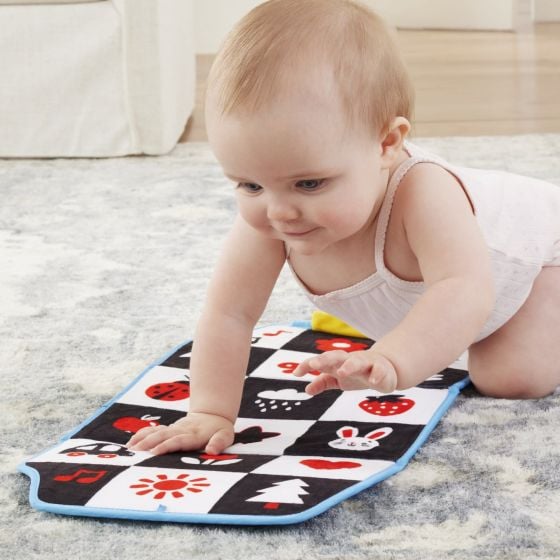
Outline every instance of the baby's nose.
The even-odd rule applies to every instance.
[[[267,216],[269,220],[281,222],[289,221],[299,218],[300,213],[297,207],[287,201],[275,200],[274,201],[270,201],[267,207]]]

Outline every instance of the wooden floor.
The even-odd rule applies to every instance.
[[[560,23],[536,24],[532,33],[433,31],[399,30],[398,38],[416,88],[416,107],[414,125],[414,136],[483,135],[560,132]],[[198,55],[197,60],[197,97],[195,110],[180,141],[206,141],[203,107],[204,85],[213,57],[212,55]]]

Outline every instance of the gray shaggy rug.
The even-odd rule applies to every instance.
[[[58,558],[139,560],[144,558],[243,559],[280,558],[285,560],[340,559],[523,559],[560,558],[560,393],[535,402],[484,399],[471,388],[463,393],[404,471],[304,524],[279,528],[217,527],[65,517],[35,511],[28,505],[29,479],[16,471],[17,464],[58,440],[129,383],[146,365],[192,335],[212,266],[235,211],[232,193],[206,144],[182,144],[168,156],[96,160],[0,160],[0,394],[1,401],[0,512],[0,548],[3,558],[48,560]],[[546,179],[560,185],[560,134],[497,137],[417,139],[417,143],[464,165],[501,168]],[[260,324],[308,319],[312,308],[285,271]]]

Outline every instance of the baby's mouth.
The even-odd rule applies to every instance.
[[[316,231],[317,228],[309,228],[311,229],[307,229],[298,231],[288,232],[290,231],[281,231],[281,234],[290,237],[302,237],[307,235],[315,231]]]

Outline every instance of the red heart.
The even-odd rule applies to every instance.
[[[230,454],[213,455],[207,454],[200,454],[200,459],[219,461],[223,460],[234,459],[238,457],[238,455]]]
[[[300,463],[311,468],[321,470],[332,470],[350,468],[358,468],[363,466],[359,463],[347,461],[335,461],[312,459],[299,461]]]

